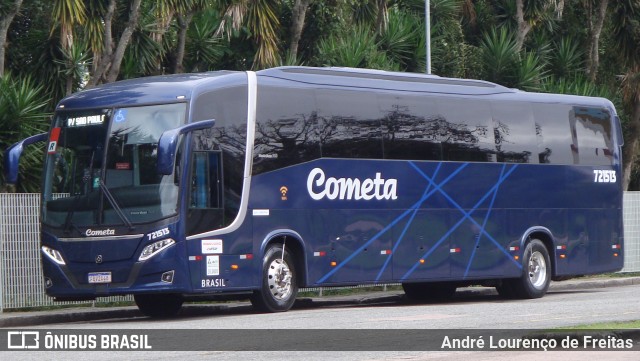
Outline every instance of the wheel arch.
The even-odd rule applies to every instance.
[[[539,226],[541,227],[533,227],[528,229],[523,236],[520,241],[520,249],[524,251],[527,245],[531,240],[536,239],[540,240],[545,246],[547,250],[551,264],[551,275],[555,277],[557,268],[556,266],[555,247],[555,239],[552,233],[548,228]]]
[[[294,262],[295,269],[298,273],[298,278],[299,287],[307,287],[307,268],[306,249],[305,244],[301,235],[293,230],[285,229],[280,229],[271,232],[264,237],[260,246],[260,259],[262,260],[269,246],[276,244],[285,244],[286,249],[292,253]]]

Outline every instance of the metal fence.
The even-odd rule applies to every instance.
[[[53,300],[45,294],[40,259],[39,230],[39,218],[40,198],[39,194],[14,194],[0,193],[0,313],[5,309],[37,308],[54,305]],[[101,298],[93,302],[55,302],[55,305],[79,305],[83,304],[88,305],[124,301],[133,301],[131,296],[125,297],[115,297]]]
[[[0,313],[5,309],[35,308],[54,305],[52,299],[45,295],[43,286],[39,246],[39,209],[40,197],[36,194],[14,194],[0,193]],[[625,262],[623,272],[640,272],[640,192],[627,192],[624,196],[625,254]],[[131,297],[100,298],[93,302],[67,302],[66,304],[86,304],[107,303],[121,301],[132,301]],[[55,302],[56,305],[64,304]]]

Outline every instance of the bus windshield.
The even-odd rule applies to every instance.
[[[54,227],[62,227],[66,233],[81,227],[96,225],[127,225],[151,222],[171,216],[177,213],[178,178],[173,175],[159,175],[156,170],[158,141],[164,131],[180,126],[185,121],[186,105],[181,103],[163,105],[67,112],[60,112],[56,115],[50,136],[44,178],[44,193],[42,217],[44,224]]]

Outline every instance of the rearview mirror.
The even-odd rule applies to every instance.
[[[24,147],[31,144],[47,140],[47,133],[42,133],[27,138],[10,146],[5,152],[4,157],[4,162],[6,181],[7,184],[16,184],[18,179],[19,167],[19,160],[23,151]]]
[[[163,175],[169,175],[173,173],[176,152],[179,136],[193,131],[211,128],[215,124],[215,120],[211,119],[212,120],[205,120],[183,125],[183,126],[165,131],[161,136],[159,140],[157,154],[158,155],[157,170],[158,174]]]

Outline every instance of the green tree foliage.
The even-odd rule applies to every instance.
[[[255,70],[282,64],[301,64],[315,66],[349,66],[424,73],[426,66],[425,0],[417,0],[30,0],[2,0],[0,4],[0,23],[9,25],[6,38],[0,37],[5,53],[4,71],[16,76],[4,81],[19,84],[27,73],[42,84],[39,93],[46,104],[39,113],[51,112],[56,103],[66,94],[100,82],[151,75],[224,69]],[[640,146],[640,59],[640,2],[636,0],[609,1],[603,0],[430,0],[432,72],[440,76],[478,78],[525,90],[604,96],[617,105],[626,130],[625,176],[640,174],[636,159]],[[34,132],[4,133],[0,138],[4,147],[15,137]],[[640,176],[625,180],[635,189],[640,188]],[[28,92],[17,92],[31,101]],[[31,88],[35,83],[25,80]]]
[[[0,78],[0,128],[2,132],[0,139],[0,147],[3,151],[16,142],[32,135],[44,132],[48,126],[46,109],[48,101],[43,92],[43,87],[36,85],[35,81],[28,76],[21,79],[12,77],[9,73]],[[43,147],[33,146],[25,149],[20,165],[20,179],[18,192],[34,192],[39,190],[43,155]],[[5,175],[3,169],[0,184],[5,184]],[[2,151],[0,158],[3,162],[4,155]]]

